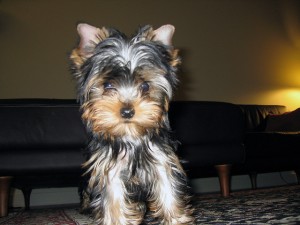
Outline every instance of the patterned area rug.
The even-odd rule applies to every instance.
[[[233,193],[230,198],[225,198],[210,196],[204,196],[196,197],[197,213],[197,224],[205,225],[206,224],[229,224],[233,225],[250,224],[260,225],[261,224],[300,224],[300,186],[292,186],[276,188],[251,191],[246,191]]]
[[[288,186],[269,189],[259,189],[261,190],[235,192],[228,198],[221,198],[218,194],[214,194],[195,196],[194,201],[196,208],[196,212],[197,224],[206,225],[206,224],[231,225],[256,224],[254,225],[267,224],[300,224],[300,185]],[[66,208],[33,209],[29,211],[20,210],[15,212],[10,213],[8,217],[0,218],[0,225],[93,225],[93,221],[89,216],[80,214],[76,207],[70,207]]]

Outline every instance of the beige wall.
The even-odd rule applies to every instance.
[[[175,99],[188,100],[203,100],[224,101],[245,104],[285,104],[291,110],[300,106],[300,6],[299,1],[283,0],[130,0],[0,0],[0,98],[75,98],[75,86],[68,69],[68,54],[75,45],[77,38],[75,26],[77,22],[82,21],[101,26],[113,26],[129,34],[133,33],[139,25],[151,24],[155,27],[168,23],[175,25],[176,31],[173,42],[181,51],[183,59],[183,72],[180,76],[182,82]]]

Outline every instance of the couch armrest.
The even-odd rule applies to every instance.
[[[251,132],[253,132],[264,131],[266,126],[266,118],[270,115],[278,115],[283,113],[286,112],[286,107],[282,105],[239,105],[241,108],[243,112],[245,119],[245,127],[246,131]]]
[[[273,131],[274,132],[296,132],[300,131],[300,108],[299,108],[295,110],[294,111],[278,115],[269,115],[267,118],[267,123],[265,131],[269,132]]]

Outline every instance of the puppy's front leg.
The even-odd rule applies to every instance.
[[[103,196],[103,211],[102,218],[100,224],[107,225],[140,225],[144,217],[145,209],[144,203],[137,202],[132,199],[132,195],[137,193],[129,193],[126,187],[129,185],[127,180],[121,175],[124,173],[124,169],[121,164],[116,164],[114,168],[110,171],[107,177],[107,184],[105,188],[105,192]]]
[[[189,205],[189,197],[185,190],[187,188],[187,184],[185,174],[176,156],[172,154],[167,157],[165,157],[166,161],[159,161],[164,163],[157,165],[155,170],[156,175],[153,184],[151,192],[151,196],[149,200],[149,207],[152,212],[153,216],[162,220],[161,224],[166,225],[190,225],[194,224],[194,219],[192,215],[193,211],[191,205]]]

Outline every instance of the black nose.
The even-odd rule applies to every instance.
[[[121,116],[126,119],[129,119],[133,117],[135,113],[134,109],[132,108],[122,108],[120,111]]]

